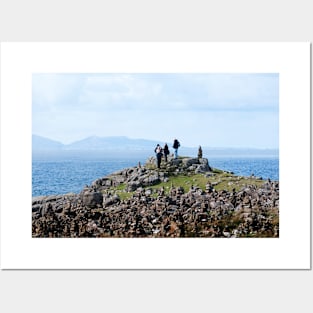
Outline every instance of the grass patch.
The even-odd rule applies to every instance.
[[[213,172],[215,175],[207,178],[207,181],[213,184],[215,189],[218,191],[223,190],[231,191],[234,189],[237,191],[249,185],[254,185],[258,187],[259,187],[264,184],[264,180],[246,177],[236,176],[233,174],[214,169]]]
[[[220,174],[224,173],[224,171],[214,168],[212,170],[213,173]]]
[[[114,192],[118,195],[121,200],[127,200],[129,199],[133,196],[133,192],[130,192],[122,191],[121,190],[119,191]]]
[[[207,182],[207,178],[200,174],[196,174],[192,175],[179,175],[175,176],[175,175],[169,177],[167,182],[162,182],[152,187],[157,188],[164,188],[166,194],[168,194],[171,188],[172,187],[176,188],[178,187],[182,187],[186,193],[190,190],[191,186],[196,186],[204,190],[205,190],[205,186]]]
[[[123,183],[118,186],[116,188],[117,191],[124,191],[126,189],[126,185],[127,184]]]
[[[122,183],[115,187],[112,187],[106,190],[105,193],[109,193],[118,195],[121,200],[126,200],[131,198],[133,194],[134,193],[125,191],[126,189],[126,184],[124,183]]]
[[[262,186],[265,182],[262,180],[235,176],[231,174],[221,171],[221,173],[208,177],[202,174],[197,174],[183,175],[181,174],[169,176],[167,182],[162,182],[153,186],[146,187],[143,189],[153,189],[153,193],[151,196],[155,198],[157,197],[157,190],[163,188],[166,195],[168,195],[172,187],[176,188],[181,186],[184,190],[184,192],[188,192],[192,186],[197,187],[205,191],[206,186],[209,182],[213,184],[215,190],[220,191],[222,190],[231,191],[234,189],[238,191],[245,187],[249,185],[254,185],[258,187]],[[120,196],[121,199],[127,199],[132,198],[133,192],[125,192],[126,186],[124,183],[115,188],[110,191],[115,192]]]
[[[214,168],[212,173],[213,175],[208,177],[204,174],[184,173],[185,174],[166,172],[169,176],[167,182],[162,182],[158,184],[151,186],[143,188],[146,189],[152,189],[153,191],[151,197],[156,198],[158,195],[158,190],[163,187],[165,195],[169,194],[172,187],[176,188],[181,186],[184,190],[184,192],[188,192],[192,186],[205,190],[208,183],[212,184],[215,190],[220,191],[222,190],[231,191],[234,189],[238,191],[245,187],[249,185],[254,185],[258,187],[264,184],[264,180],[249,177],[235,176],[234,174],[217,169]],[[121,200],[125,200],[129,199],[133,196],[134,192],[126,192],[127,184],[123,183],[115,187],[111,187],[108,191],[119,196]]]

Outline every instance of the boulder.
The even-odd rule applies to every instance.
[[[144,186],[151,186],[156,184],[160,182],[160,178],[159,178],[158,174],[154,174],[150,175],[145,178],[144,178],[142,182]]]
[[[54,209],[54,212],[57,213],[62,213],[63,212],[64,204],[60,203],[57,203]]]
[[[43,217],[49,213],[51,213],[53,211],[53,207],[51,203],[45,203],[40,209],[41,216]]]
[[[64,197],[61,195],[50,195],[52,196],[48,196],[45,198],[45,202],[55,202],[62,199]]]
[[[195,171],[195,173],[204,173],[210,171],[210,166],[209,168],[208,164],[201,164],[199,165],[198,165]]]
[[[137,190],[137,188],[141,187],[141,183],[138,181],[132,181],[128,183],[127,186],[126,190],[129,192],[131,192]]]
[[[199,164],[199,159],[197,158],[184,158],[182,161],[184,166],[189,167],[195,164]]]
[[[35,212],[39,212],[41,210],[42,206],[41,204],[34,204],[32,207],[32,212],[34,213]]]
[[[188,167],[187,170],[188,171],[192,171],[193,172],[199,167],[196,165],[192,165]]]
[[[102,193],[98,192],[89,191],[85,191],[82,196],[82,200],[83,204],[84,205],[90,208],[95,208],[99,205],[102,206],[103,201],[103,197]]]
[[[153,192],[152,193],[152,189],[147,189],[145,192],[146,197],[147,196],[151,196]]]
[[[180,159],[174,159],[172,160],[171,160],[170,164],[177,167],[178,166],[181,164],[182,164],[182,160]]]
[[[120,199],[118,195],[113,195],[112,197],[104,198],[103,201],[103,207],[107,207],[109,206],[120,202]]]
[[[207,165],[208,165],[208,159],[206,158],[200,158],[198,159],[200,164]]]

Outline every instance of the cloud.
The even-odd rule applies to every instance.
[[[47,74],[41,73],[43,74],[33,74],[32,81],[32,90],[33,108],[40,110],[52,110],[57,109],[62,106],[72,105],[72,103],[77,103],[77,97],[79,96],[80,90],[82,87],[82,80],[79,75],[71,74],[59,74],[51,73]]]
[[[194,108],[210,110],[274,110],[278,107],[278,75],[274,74],[198,74],[190,76],[188,75],[183,76],[185,83],[185,93],[193,94],[195,102],[191,105]]]
[[[191,145],[195,141],[213,143],[220,146],[233,144],[249,146],[250,139],[250,145],[268,146],[278,145],[279,74],[144,74],[33,74],[33,132],[68,142],[92,135],[107,136],[124,135],[136,138],[171,140],[172,137],[179,137],[187,145]]]
[[[65,110],[78,109],[83,111],[94,110],[104,111],[109,110],[200,110],[278,110],[278,75],[261,74],[35,74],[33,78],[33,105],[41,109],[54,109]]]
[[[96,107],[109,110],[130,109],[146,109],[148,104],[153,106],[154,99],[160,97],[162,86],[160,82],[149,79],[144,79],[141,75],[119,74],[105,74],[101,76],[92,76],[86,77],[84,86],[81,93],[80,100],[80,104],[89,107]]]

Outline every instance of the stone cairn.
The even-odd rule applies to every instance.
[[[212,170],[206,158],[183,158],[175,159],[171,156],[167,163],[162,163],[161,169],[157,170],[155,164],[155,158],[149,158],[144,167],[141,165],[116,172],[108,176],[95,180],[90,186],[86,186],[79,194],[70,194],[50,196],[34,197],[32,203],[32,237],[39,237],[243,237],[254,236],[279,237],[278,223],[275,219],[275,215],[278,211],[279,199],[279,182],[266,181],[261,188],[251,185],[239,191],[216,191],[210,182],[204,190],[192,186],[188,192],[181,187],[172,187],[167,195],[162,187],[157,189],[157,195],[152,187],[162,182],[168,182],[170,175],[176,175],[192,173],[200,173],[208,176],[212,175]],[[133,195],[128,199],[122,200],[117,193],[111,193],[112,187],[117,188],[122,186]]]

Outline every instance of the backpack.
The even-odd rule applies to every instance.
[[[156,149],[156,152],[157,154],[162,152],[162,149],[159,145]]]
[[[174,149],[176,149],[180,147],[180,144],[178,140],[175,140],[173,146]]]

